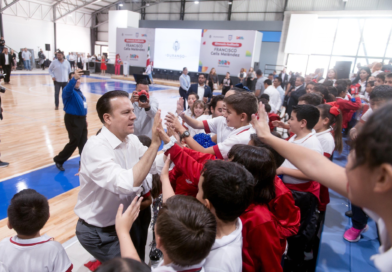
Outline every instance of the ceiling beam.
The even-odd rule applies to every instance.
[[[74,12],[91,4],[100,0],[93,0],[95,1],[88,2],[80,6],[78,6],[75,8],[61,15],[60,17],[56,18],[55,17],[55,21],[56,21],[68,15],[69,14]]]
[[[104,21],[99,23],[91,27],[91,28],[95,28],[101,25],[108,23],[108,20],[106,20]]]
[[[8,4],[4,7],[0,9],[0,13],[4,13],[2,12],[4,11],[13,5],[20,1],[21,0],[14,0],[14,1]]]

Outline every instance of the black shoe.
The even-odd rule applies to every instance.
[[[354,215],[353,214],[352,210],[348,210],[350,211],[345,212],[345,215],[350,218]]]
[[[64,170],[63,165],[57,162],[55,162],[56,167],[61,171],[65,171],[65,168]]]
[[[0,161],[0,168],[8,167],[9,165],[9,163]]]

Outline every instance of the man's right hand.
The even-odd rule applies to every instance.
[[[139,101],[139,96],[137,91],[134,91],[132,94],[131,98],[131,102],[132,104]]]
[[[83,71],[79,69],[76,69],[76,70],[73,77],[76,79],[74,80],[79,80],[83,74]]]

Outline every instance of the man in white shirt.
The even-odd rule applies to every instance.
[[[198,79],[198,84],[192,84],[189,89],[188,91],[188,95],[191,93],[195,93],[199,95],[200,100],[202,100],[206,103],[211,100],[212,96],[212,92],[210,87],[205,84],[206,80],[205,75],[203,74],[199,74]]]
[[[71,70],[72,68],[74,71],[75,67],[75,59],[76,59],[74,54],[71,52],[69,56],[69,61],[71,66]]]
[[[282,104],[279,92],[276,89],[272,84],[272,80],[268,79],[264,81],[264,89],[265,87],[264,94],[270,95],[269,96],[269,103],[271,107],[271,111],[272,113],[276,113],[279,111],[280,107],[281,103]]]
[[[137,118],[134,123],[134,132],[133,134],[137,136],[144,135],[151,137],[151,128],[152,130],[155,115],[158,110],[159,106],[159,101],[155,98],[150,96],[149,89],[149,82],[144,79],[144,80],[137,82],[136,89],[131,95],[130,99],[132,104],[134,108],[134,113],[136,114]],[[147,97],[140,98],[138,94],[142,89],[146,91],[149,97],[145,100],[143,99]]]
[[[22,52],[22,56],[24,64],[25,69],[28,70],[32,70],[30,64],[31,53],[26,49],[28,48],[24,48],[24,51]]]
[[[281,86],[281,79],[280,77],[276,77],[273,82],[274,87],[276,88],[280,95],[281,101],[281,106],[280,104],[279,109],[282,105],[284,101],[285,94],[284,90]]]
[[[121,91],[111,91],[104,94],[97,102],[97,109],[98,115],[103,125],[101,132],[97,136],[93,136],[87,141],[81,156],[80,185],[80,190],[77,203],[74,210],[79,217],[76,229],[77,238],[85,249],[99,261],[103,262],[120,256],[120,247],[115,228],[116,211],[121,203],[126,209],[135,197],[140,193],[142,184],[149,172],[155,175],[155,165],[154,160],[161,142],[157,130],[158,128],[163,129],[160,119],[160,109],[156,113],[152,130],[152,142],[149,148],[143,145],[139,140],[137,136],[133,135],[136,116],[127,92]]]
[[[180,95],[183,99],[183,109],[186,110],[186,103],[188,91],[191,85],[191,81],[189,76],[188,73],[187,67],[184,67],[181,75],[179,78],[180,84],[179,93]]]

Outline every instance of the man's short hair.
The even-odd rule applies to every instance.
[[[298,77],[303,84],[305,80],[304,77],[300,76],[299,76],[297,76],[297,79]]]
[[[216,233],[216,220],[213,214],[201,203],[192,196],[176,195],[169,198],[163,205],[159,212],[156,223],[156,231],[169,258],[176,264],[182,266],[189,266],[197,264],[207,257],[215,241]]]
[[[190,92],[188,95],[188,97],[192,95],[194,95],[198,101],[200,99],[198,94],[193,92]]]
[[[120,90],[113,90],[115,91],[111,91],[107,92],[99,98],[96,105],[96,108],[99,118],[103,124],[104,122],[105,124],[103,116],[105,113],[109,113],[109,115],[112,111],[111,104],[111,99],[117,97],[125,97],[129,98],[129,94],[127,92]]]
[[[381,85],[379,86],[375,86],[369,96],[370,100],[374,101],[378,101],[382,100],[387,101],[392,100],[392,87],[388,85]]]
[[[297,106],[293,106],[292,111],[296,113],[296,117],[299,122],[303,120],[307,120],[306,128],[309,130],[313,129],[316,124],[317,124],[319,120],[320,114],[319,110],[314,106],[312,105],[295,105]]]
[[[101,265],[94,271],[99,272],[128,271],[149,272],[151,272],[151,268],[148,266],[143,262],[137,261],[133,259],[127,258],[122,258],[118,257],[105,262]]]
[[[232,86],[234,87],[230,88],[230,91],[234,91],[236,95],[237,94],[242,93],[247,93],[248,91],[248,90],[238,87]]]
[[[389,73],[387,74],[386,75],[387,78],[392,78],[392,73]]]
[[[238,115],[244,113],[248,114],[247,115],[247,121],[251,122],[251,118],[252,114],[256,114],[258,109],[257,106],[258,101],[254,94],[255,93],[244,92],[233,95],[229,96],[224,99],[226,105],[230,105]]]
[[[270,100],[270,96],[267,94],[264,94],[260,95],[261,100],[262,98],[267,100],[268,102]]]
[[[203,199],[208,199],[213,206],[217,217],[224,222],[233,222],[245,211],[252,202],[253,194],[255,183],[254,177],[246,170],[244,166],[236,163],[219,160],[210,160],[204,165],[203,172],[204,180],[202,184],[203,192]]]
[[[276,79],[281,83],[282,83],[282,79],[279,77],[275,77],[274,80]]]
[[[45,196],[42,195],[32,189],[25,189],[14,195],[8,208],[8,219],[10,224],[15,231],[19,234],[28,236],[36,234],[42,229],[49,218],[49,206],[48,201]]]
[[[272,81],[270,79],[266,79],[265,81],[264,79],[264,84],[271,85],[272,85]]]
[[[205,78],[207,77],[203,74],[199,74],[198,77],[203,76]]]
[[[317,106],[321,104],[322,104],[322,96],[317,93],[308,93],[299,97],[298,101],[303,101],[307,104],[310,105]]]
[[[141,78],[140,80],[136,82],[136,85],[147,85],[148,86],[150,84],[148,80],[146,79],[148,78]]]
[[[183,70],[184,71],[188,68],[186,67],[184,67]]]
[[[210,102],[208,108],[209,106],[209,110],[211,108],[215,110],[216,107],[218,102],[220,101],[224,101],[224,95],[216,95],[218,96],[213,96]]]
[[[269,76],[274,76],[274,74],[272,73],[270,73]]]
[[[263,74],[261,70],[259,69],[256,71],[256,75],[261,76]]]
[[[375,77],[381,79],[384,83],[385,81],[385,73],[383,72],[381,73],[380,73]]]

